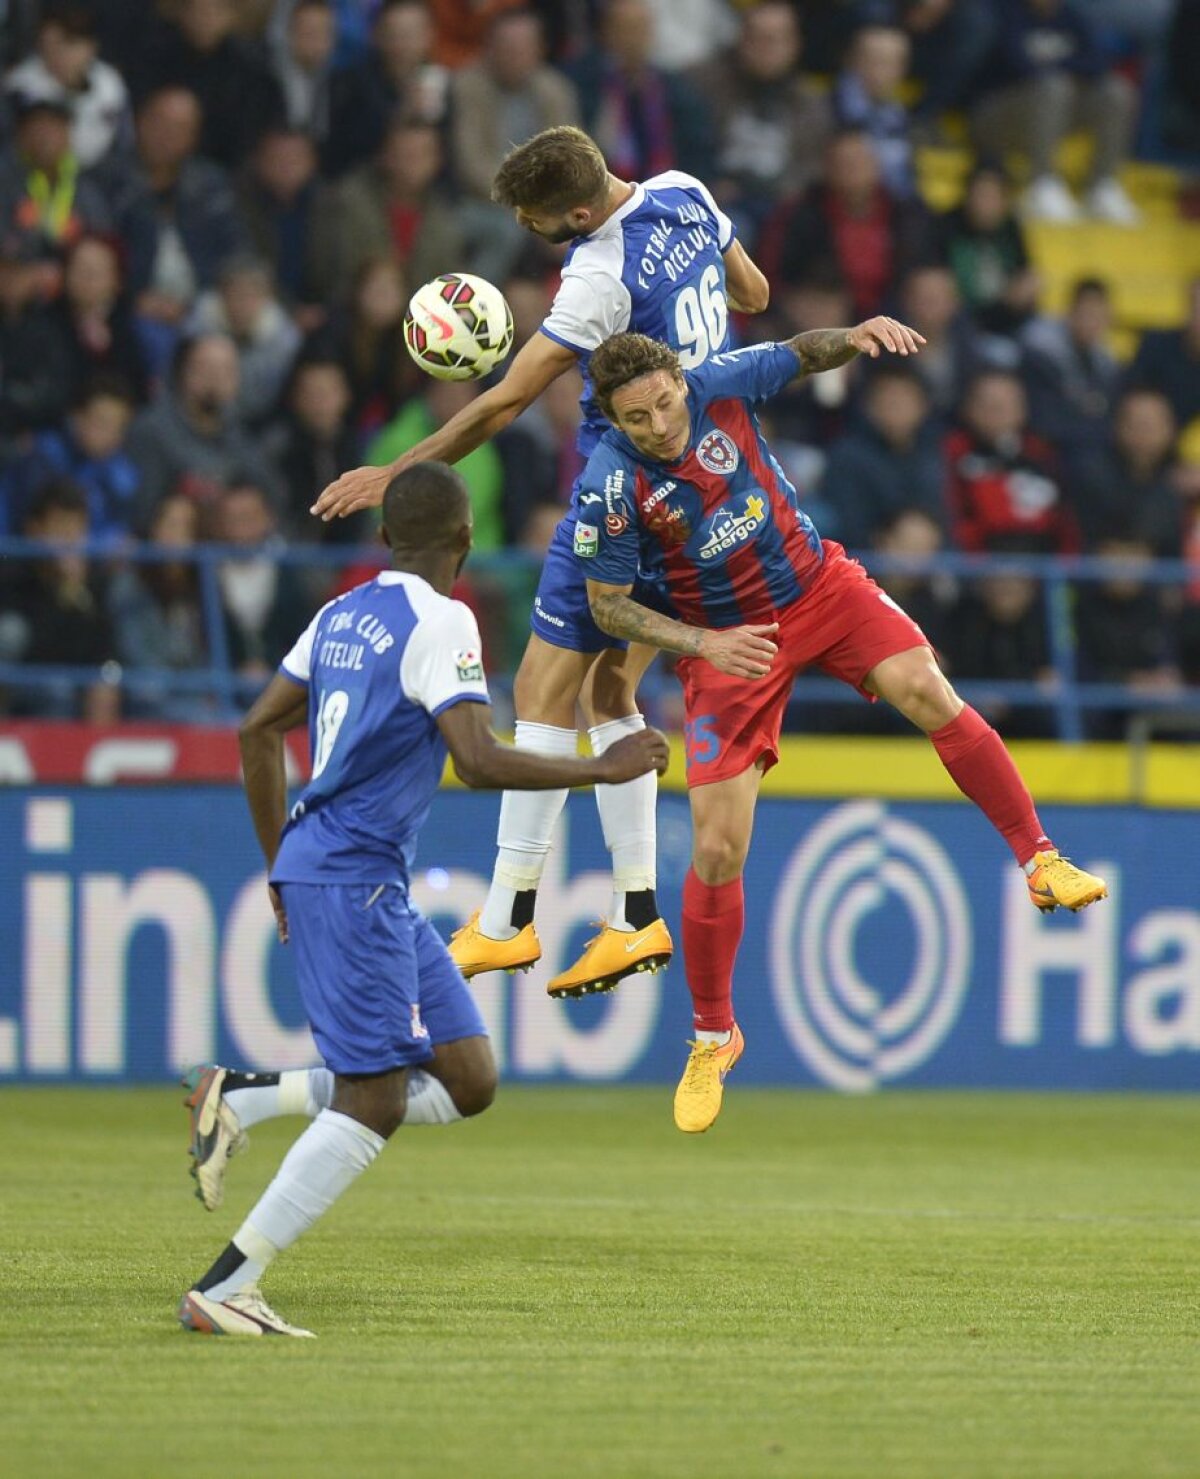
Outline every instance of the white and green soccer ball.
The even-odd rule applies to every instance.
[[[468,273],[446,273],[425,284],[412,295],[404,323],[405,343],[414,361],[430,375],[443,380],[470,380],[485,376],[510,353],[513,339],[513,314],[500,290],[484,279]]]

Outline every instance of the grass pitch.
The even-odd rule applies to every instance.
[[[212,1340],[183,1334],[172,1319],[177,1296],[218,1251],[269,1176],[300,1121],[256,1127],[250,1153],[234,1163],[226,1207],[210,1216],[190,1197],[177,1092],[4,1090],[0,1218],[0,1470],[4,1475],[337,1478],[361,1474],[594,1479],[772,1476],[884,1479],[1196,1476],[1200,1471],[1200,1323],[1198,1305],[1200,1099],[901,1094],[859,1100],[740,1090],[732,1080],[722,1121],[708,1136],[686,1139],[671,1127],[669,1090],[514,1090],[474,1124],[400,1132],[384,1157],[317,1229],[275,1267],[266,1290],[283,1315],[318,1331],[318,1342]]]

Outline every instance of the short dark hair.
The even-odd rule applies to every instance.
[[[71,409],[75,411],[82,410],[96,400],[105,399],[118,400],[133,410],[137,404],[137,396],[128,379],[118,372],[101,370],[86,378],[80,385],[71,399]]]
[[[469,517],[470,501],[466,483],[456,470],[443,462],[429,460],[410,465],[394,476],[385,490],[382,508],[382,524],[391,548],[422,549],[449,547],[455,535]]]
[[[26,510],[25,521],[26,526],[39,522],[48,514],[54,512],[64,512],[88,516],[89,508],[87,496],[81,487],[69,477],[61,476],[48,479],[37,488]]]
[[[491,192],[493,200],[509,209],[564,211],[595,204],[604,193],[608,178],[608,168],[602,151],[589,135],[574,126],[561,126],[545,130],[510,151],[501,164],[494,179]]]
[[[1083,297],[1096,295],[1101,296],[1107,300],[1111,298],[1111,290],[1109,284],[1103,279],[1094,276],[1078,279],[1073,285],[1070,296],[1070,303],[1072,307],[1076,306]]]
[[[635,379],[658,370],[665,370],[677,376],[682,373],[677,353],[666,345],[643,334],[624,332],[612,336],[599,346],[589,361],[588,371],[593,393],[606,417],[614,421],[612,396],[618,390]]]
[[[38,24],[38,33],[55,26],[73,39],[96,40],[95,22],[87,6],[75,0],[52,0],[44,8]]]

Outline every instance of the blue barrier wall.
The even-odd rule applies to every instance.
[[[867,1089],[888,1084],[1187,1089],[1196,1085],[1200,1046],[1200,813],[1058,806],[1042,811],[1049,830],[1079,861],[1109,877],[1112,898],[1078,916],[1041,917],[1026,901],[1022,879],[985,821],[965,805],[764,801],[746,885],[747,926],[735,997],[748,1044],[738,1081]],[[248,1067],[297,1066],[313,1059],[286,952],[275,943],[259,862],[241,792],[233,787],[0,792],[0,822],[9,841],[0,902],[0,1079],[164,1080],[195,1060],[214,1058]],[[545,998],[544,981],[574,955],[607,902],[607,862],[590,796],[573,797],[543,890],[538,922],[546,953],[538,971],[518,979],[491,976],[475,982],[505,1076],[512,1080],[671,1081],[679,1072],[690,1019],[681,967],[628,981],[615,996],[562,1005]],[[498,801],[493,797],[450,791],[439,796],[422,846],[418,900],[447,932],[481,901],[490,869]],[[690,834],[685,798],[660,798],[661,901],[669,921],[677,920]]]

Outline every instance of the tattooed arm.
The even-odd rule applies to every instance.
[[[868,320],[856,327],[808,331],[783,341],[799,358],[801,375],[818,373],[844,365],[861,352],[875,359],[884,351],[905,356],[917,353],[920,345],[926,342],[920,334],[890,318],[880,316]]]
[[[588,579],[587,590],[590,608],[597,625],[610,635],[683,655],[702,657],[723,672],[743,678],[760,678],[769,671],[777,646],[769,639],[777,629],[777,624],[738,627],[717,631],[690,626],[654,611],[631,598],[632,586],[617,587]]]

